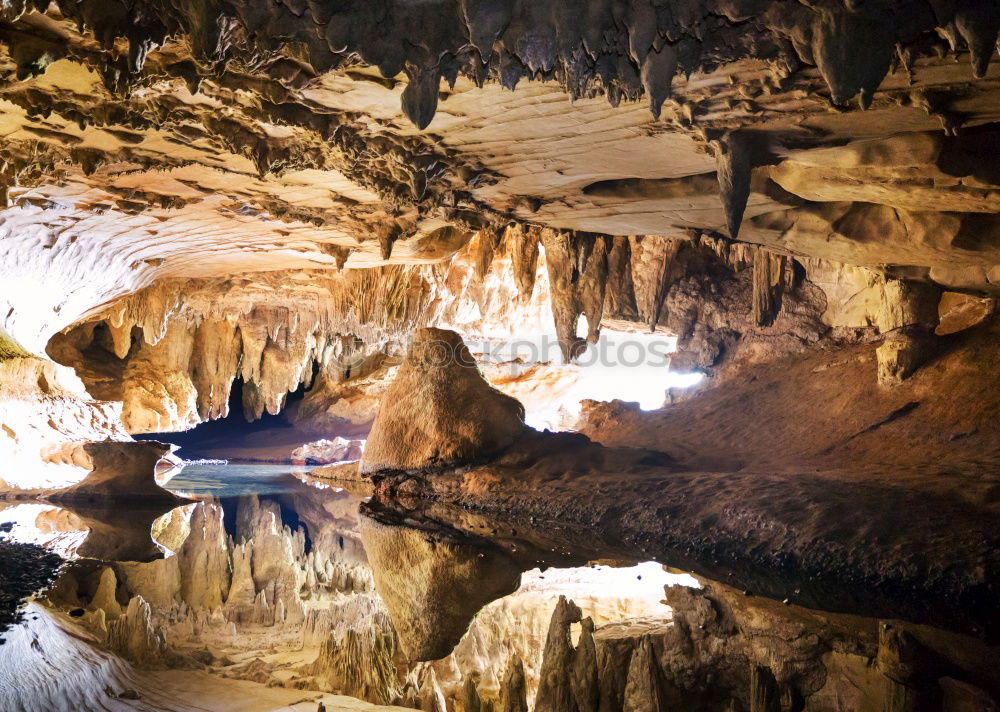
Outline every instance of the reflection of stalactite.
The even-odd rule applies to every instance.
[[[551,621],[545,644],[534,708],[536,712],[559,712],[576,709],[573,692],[571,672],[577,652],[572,645],[570,634],[570,624],[581,621],[581,611],[572,601],[568,601],[564,596],[560,596]]]
[[[500,707],[498,712],[528,712],[528,706],[526,696],[526,683],[524,666],[520,657],[515,652],[509,660],[501,682],[500,695]]]
[[[403,692],[401,683],[395,666],[396,646],[395,634],[391,629],[371,626],[363,629],[350,628],[337,635],[331,635],[322,643],[318,657],[309,671],[320,680],[325,688],[360,698],[376,704],[392,704],[399,700]]]
[[[160,661],[165,651],[165,642],[162,632],[153,625],[150,605],[140,596],[135,596],[130,601],[125,613],[115,620],[109,623],[106,643],[109,648],[128,660],[140,666],[147,666]]]

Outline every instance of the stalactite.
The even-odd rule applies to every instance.
[[[576,336],[577,323],[581,314],[587,315],[588,335],[586,340],[595,344],[599,336],[601,320],[603,316],[608,271],[606,238],[542,229],[541,238],[545,251],[550,287],[550,298],[556,331],[564,361],[569,362],[581,354],[586,347],[585,341]]]
[[[463,712],[484,712],[482,703],[478,691],[475,677],[470,675],[466,679],[462,691],[462,702]]]
[[[447,712],[444,697],[439,686],[433,667],[430,667],[424,680],[420,688],[420,709],[424,712]]]
[[[199,418],[203,421],[228,416],[228,403],[230,388],[235,378],[241,350],[241,339],[234,324],[228,321],[206,320],[199,325],[195,333],[190,365],[192,381],[196,391]]]
[[[883,706],[884,712],[918,712],[930,708],[937,694],[936,685],[932,685],[926,673],[927,665],[926,652],[918,642],[908,632],[900,630],[890,622],[880,623],[878,651],[876,658],[876,667],[884,676],[883,689],[884,693]]]
[[[772,672],[766,667],[751,663],[749,676],[750,696],[750,712],[777,712],[781,709],[779,688]]]
[[[541,231],[541,242],[544,247],[550,286],[550,301],[555,323],[555,328],[564,361],[569,362],[583,351],[585,345],[575,334],[580,311],[574,285],[579,276],[576,272],[575,261],[575,251],[572,246],[571,234],[546,229]]]
[[[774,321],[781,309],[785,276],[786,258],[763,248],[758,248],[755,254],[753,266],[752,295],[752,319],[757,326],[766,327],[771,325]]]
[[[743,217],[749,197],[752,168],[749,142],[741,133],[733,132],[715,142],[715,151],[717,166],[717,175],[722,203],[726,217],[728,230],[730,238],[735,240],[738,236]]]
[[[511,257],[514,277],[518,290],[519,300],[523,303],[527,303],[530,299],[534,288],[539,250],[539,239],[538,230],[534,228],[529,228],[519,225],[512,225],[506,229],[506,237],[509,253]]]
[[[680,239],[655,236],[630,237],[630,256],[631,277],[634,287],[634,294],[639,319],[648,325],[649,331],[653,331],[665,316],[662,311],[665,300],[671,286],[677,278],[675,259],[683,243]]]
[[[608,273],[608,284],[606,292],[605,312],[610,318],[628,321],[639,321],[639,316],[636,300],[631,265],[631,251],[629,238],[622,236],[611,237],[611,247],[607,255]]]
[[[480,281],[484,280],[492,262],[495,254],[500,244],[501,236],[500,231],[493,227],[488,227],[479,231],[472,246],[475,275]]]

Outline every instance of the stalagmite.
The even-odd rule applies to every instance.
[[[113,620],[122,615],[122,609],[116,598],[117,580],[114,571],[111,567],[104,567],[100,572],[98,587],[90,603],[90,608],[102,610],[107,620]]]

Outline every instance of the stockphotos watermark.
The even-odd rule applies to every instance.
[[[489,364],[511,367],[513,373],[519,365],[543,362],[558,364],[564,362],[559,340],[548,334],[536,338],[507,340],[484,338],[464,339],[464,349],[452,342],[441,340],[428,341],[422,348],[422,357],[425,365],[440,367],[456,364],[467,366]],[[571,361],[580,367],[621,368],[669,368],[675,344],[673,339],[649,336],[630,338],[626,335],[602,335],[596,343],[578,341],[584,348]],[[336,359],[336,365],[342,368],[356,367],[365,359],[363,355],[345,355]],[[408,352],[410,344],[408,340],[403,346],[402,353]]]

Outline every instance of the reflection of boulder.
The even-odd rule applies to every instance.
[[[75,519],[66,521],[64,525],[74,530],[89,529],[89,534],[75,552],[78,557],[115,561],[132,561],[147,562],[164,557],[163,553],[151,537],[151,529],[155,520],[169,511],[179,503],[177,499],[150,501],[129,500],[127,503],[112,497],[93,502],[72,499],[58,502],[63,511],[75,515]],[[60,521],[50,521],[50,526],[60,526]]]
[[[496,454],[510,445],[524,430],[524,410],[520,403],[496,390],[482,377],[472,356],[457,332],[425,327],[415,332],[412,344],[395,380],[384,396],[359,465],[361,474],[387,469],[407,470],[473,461]]]
[[[91,471],[84,480],[53,495],[53,500],[84,499],[108,496],[177,499],[174,495],[157,484],[157,467],[163,459],[172,453],[174,445],[152,441],[125,442],[117,441],[79,443],[70,457],[74,463],[89,467]],[[160,481],[164,483],[163,470],[160,466]]]
[[[520,570],[507,554],[482,538],[459,535],[456,531],[414,529],[401,524],[386,524],[363,515],[360,522],[361,537],[373,571],[376,589],[388,608],[403,649],[411,660],[435,660],[448,655],[464,634],[474,616],[484,605],[516,590],[520,582]]]

